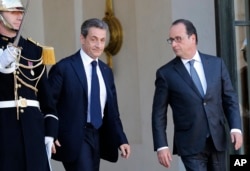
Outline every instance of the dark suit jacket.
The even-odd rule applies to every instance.
[[[56,105],[59,119],[59,126],[58,139],[61,143],[61,147],[57,149],[57,153],[51,157],[54,159],[62,161],[72,161],[76,159],[79,153],[79,148],[84,136],[84,126],[87,121],[87,108],[88,104],[87,85],[87,81],[84,66],[80,54],[80,50],[78,52],[60,61],[52,67],[49,73],[49,79],[52,89],[53,100]],[[107,99],[104,111],[103,125],[100,129],[100,133],[101,157],[106,160],[113,162],[116,162],[118,158],[118,148],[121,144],[128,143],[126,136],[123,130],[122,124],[119,115],[116,92],[112,70],[104,63],[99,59],[99,65],[106,87],[107,95]]]
[[[167,119],[167,112],[168,104],[170,105],[173,112],[174,130],[174,154],[185,155],[195,154],[199,152],[204,148],[207,135],[209,132],[214,142],[215,148],[219,151],[224,151],[226,147],[227,134],[225,124],[228,120],[229,128],[236,128],[241,129],[241,125],[238,101],[232,86],[228,72],[222,59],[217,57],[200,53],[199,52],[203,66],[207,84],[207,90],[205,96],[201,97],[188,72],[179,57],[177,57],[157,70],[155,85],[156,86],[153,104],[152,117],[152,126],[154,146],[154,150],[164,146],[168,146],[166,131]]]

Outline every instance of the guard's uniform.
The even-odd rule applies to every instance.
[[[50,136],[55,138],[57,130],[56,126],[57,124],[57,119],[55,107],[52,103],[51,98],[45,65],[43,63],[42,56],[43,48],[35,43],[27,39],[21,37],[18,45],[21,49],[21,54],[18,68],[12,73],[0,73],[0,171],[47,171],[49,170],[45,144],[44,141],[45,136]],[[5,49],[7,44],[15,40],[0,35],[0,48]]]

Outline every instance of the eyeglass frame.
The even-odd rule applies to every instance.
[[[174,38],[168,38],[166,41],[170,44],[171,44],[175,41],[177,43],[181,43],[181,42],[184,38],[184,36],[180,37],[182,36],[177,36]],[[189,39],[191,35],[188,35],[188,37]]]

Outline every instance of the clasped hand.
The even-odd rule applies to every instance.
[[[11,44],[7,45],[7,46],[5,50],[0,49],[0,68],[3,69],[7,69],[12,68],[10,72],[12,72],[16,69],[18,60],[19,60],[19,56],[21,55],[21,50],[20,48],[15,46]]]

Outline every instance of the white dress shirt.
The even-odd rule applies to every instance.
[[[88,111],[87,122],[90,122],[90,99],[91,79],[92,67],[91,62],[94,60],[90,57],[81,49],[80,51],[81,59],[82,59],[85,70],[87,80],[88,92]],[[100,89],[100,100],[102,116],[104,115],[104,109],[107,97],[106,87],[104,81],[102,74],[100,70],[99,63],[96,68],[97,69],[97,73],[99,81]],[[96,60],[98,64],[98,59],[96,59]]]
[[[204,93],[205,94],[206,94],[207,86],[207,84],[205,76],[203,66],[198,52],[197,50],[193,58],[191,59],[183,59],[181,58],[182,61],[184,65],[189,73],[190,75],[190,64],[188,62],[191,60],[195,60],[194,64],[194,68],[195,68],[198,75],[200,79]]]

